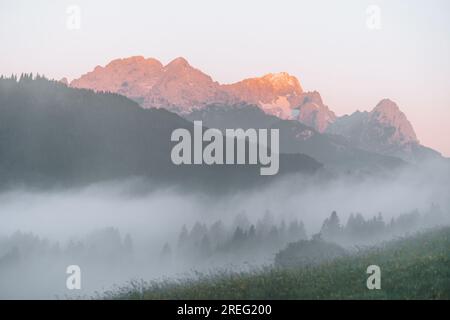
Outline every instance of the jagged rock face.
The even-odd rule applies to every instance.
[[[372,111],[368,112],[362,112],[358,111],[352,114],[341,117],[328,127],[327,133],[342,135],[359,147],[370,151],[399,157],[406,160],[414,160],[421,148],[415,132],[411,124],[405,115],[394,102],[388,99],[382,99]]]
[[[326,132],[343,135],[350,138],[363,147],[372,151],[383,152],[393,146],[404,146],[418,143],[415,133],[411,125],[395,103],[386,99],[381,101],[371,112],[357,113],[339,118],[324,104],[318,91],[304,92],[297,78],[286,73],[268,74],[261,77],[247,79],[231,84],[219,84],[208,75],[193,67],[183,58],[178,58],[166,65],[153,58],[131,57],[130,58],[114,60],[104,67],[97,66],[94,70],[73,81],[70,85],[77,88],[85,88],[97,91],[109,91],[124,95],[136,101],[145,108],[162,107],[182,115],[215,103],[231,105],[241,103],[256,105],[266,113],[284,119],[297,120],[321,133]]]
[[[218,83],[213,81],[211,77],[190,66],[186,60],[182,58],[177,58],[164,67],[164,71],[153,88],[147,92],[143,92],[143,105],[147,107],[167,107],[179,113],[185,113],[190,111],[195,108],[199,108],[214,102],[231,102],[232,100],[220,87]]]
[[[73,80],[70,85],[76,88],[85,88],[97,91],[105,91],[119,93],[131,98],[141,97],[143,93],[151,91],[154,86],[158,81],[164,71],[163,65],[158,60],[150,58],[145,60],[143,57],[131,57],[126,59],[118,59],[111,62],[104,67],[98,66],[92,71],[82,76],[81,78]]]
[[[384,99],[378,103],[369,115],[368,124],[368,129],[373,130],[368,134],[376,138],[384,139],[389,144],[393,144],[404,145],[410,143],[418,143],[416,134],[411,124],[405,115],[394,102],[388,99]]]
[[[146,59],[142,57],[133,57],[114,60],[105,67],[97,67],[92,71],[71,82],[71,87],[92,89],[96,91],[109,91],[124,95],[138,102],[144,107],[163,107],[179,113],[186,113],[195,108],[199,108],[214,102],[229,102],[233,101],[225,91],[221,90],[220,85],[209,76],[194,68],[183,58],[177,58],[164,66],[157,60],[152,58]]]
[[[92,89],[96,91],[109,91],[124,95],[138,102],[144,107],[162,107],[181,114],[186,114],[197,108],[202,108],[207,105],[215,103],[235,104],[242,102],[257,105],[268,114],[275,115],[283,119],[296,119],[321,132],[335,119],[334,115],[323,103],[318,92],[304,92],[297,78],[286,73],[268,74],[262,77],[248,79],[232,84],[222,85],[216,82],[209,76],[199,70],[194,68],[184,58],[177,58],[164,67],[157,59],[138,57],[133,57],[124,59],[116,59],[104,67],[98,66],[92,71],[71,82],[71,87]]]
[[[236,105],[210,105],[202,109],[195,110],[191,113],[183,116],[190,121],[202,121],[204,126],[224,130],[230,128],[240,128],[246,130],[250,128],[267,129],[279,129],[280,142],[280,152],[288,154],[302,153],[316,159],[327,167],[332,169],[343,170],[360,170],[366,172],[374,172],[380,169],[394,168],[402,165],[404,162],[396,158],[381,155],[374,153],[355,147],[343,138],[326,134],[322,134],[296,120],[284,120],[272,115],[266,113],[258,107],[253,105],[240,104]]]
[[[336,119],[336,115],[325,105],[324,105],[320,95],[317,91],[316,91],[303,94],[297,108],[295,108],[292,118],[297,120],[313,128],[322,133],[325,132],[329,125],[333,123]]]
[[[292,108],[298,105],[303,93],[303,90],[297,78],[285,72],[276,74],[268,74],[262,77],[247,79],[233,84],[221,86],[225,90],[233,96],[244,102],[260,106],[265,112],[286,119],[291,118]]]
[[[242,104],[251,104],[257,106],[267,114],[286,120],[295,120],[319,133],[324,133],[342,136],[355,147],[384,155],[399,157],[405,160],[412,160],[440,156],[437,152],[420,145],[413,128],[411,124],[395,103],[387,99],[382,100],[371,112],[356,112],[349,116],[337,117],[323,102],[319,92],[304,92],[297,78],[286,73],[268,74],[261,77],[247,79],[231,84],[219,84],[208,75],[193,67],[183,58],[178,58],[166,65],[153,58],[132,57],[124,59],[118,59],[111,62],[104,67],[97,66],[94,70],[71,82],[70,87],[92,89],[96,91],[107,91],[121,94],[136,101],[144,108],[164,108],[182,115],[188,115],[194,110],[201,109],[214,104],[230,106]],[[303,132],[297,138],[309,138]]]

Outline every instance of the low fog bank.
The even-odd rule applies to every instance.
[[[0,194],[0,298],[41,298],[88,297],[134,279],[161,279],[165,277],[181,276],[194,270],[238,269],[243,270],[272,263],[276,253],[290,242],[308,238],[321,231],[324,221],[335,210],[344,228],[355,215],[364,218],[374,231],[368,239],[351,235],[343,237],[343,246],[362,243],[374,243],[423,228],[450,223],[450,199],[448,195],[450,184],[450,167],[441,163],[428,163],[419,167],[409,167],[382,176],[362,177],[349,174],[327,179],[299,175],[290,177],[261,188],[218,196],[179,188],[143,188],[142,181],[133,180],[112,184],[97,184],[81,189],[48,192],[22,189],[11,190]],[[80,266],[82,271],[82,290],[66,290],[66,266],[74,264]]]

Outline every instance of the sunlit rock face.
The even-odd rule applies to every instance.
[[[92,71],[71,82],[71,87],[92,89],[96,91],[108,91],[124,95],[136,101],[144,108],[164,108],[182,115],[186,115],[197,109],[204,109],[207,105],[218,104],[231,106],[241,103],[249,104],[257,106],[266,113],[283,119],[296,120],[320,133],[338,134],[345,137],[358,147],[374,152],[396,156],[409,160],[425,150],[421,147],[411,124],[395,103],[388,99],[381,100],[371,112],[358,112],[338,118],[324,103],[319,92],[305,92],[297,78],[285,72],[267,74],[261,77],[250,78],[231,84],[221,84],[215,81],[208,75],[190,65],[186,59],[179,57],[165,65],[155,59],[138,56],[114,60],[104,67],[98,66]]]
[[[106,91],[119,93],[129,97],[138,97],[151,90],[163,73],[163,65],[157,60],[152,58],[146,59],[139,56],[122,59],[117,59],[112,61],[104,67],[98,66],[92,71],[82,76],[78,79],[73,80],[70,85],[76,88],[83,88],[92,89],[96,91]]]
[[[293,118],[313,128],[322,133],[325,132],[329,125],[333,123],[336,119],[336,115],[324,104],[320,95],[317,91],[312,92],[308,92],[303,94],[297,106],[294,110]]]
[[[257,105],[262,108],[265,112],[286,119],[291,117],[292,109],[300,103],[303,90],[297,78],[288,74],[289,73],[265,74],[263,77],[246,79],[242,81],[232,84],[223,86],[224,89],[233,96],[242,101],[251,104]]]
[[[194,108],[199,108],[214,102],[227,102],[232,100],[211,77],[194,68],[183,58],[177,58],[164,66],[157,60],[152,58],[146,59],[142,57],[133,57],[124,59],[116,59],[104,67],[98,66],[92,71],[71,82],[71,87],[92,89],[96,91],[109,91],[124,95],[138,102],[145,108],[162,107],[180,113],[190,112]]]
[[[71,87],[92,89],[96,91],[109,91],[124,95],[138,102],[145,108],[156,107],[162,107],[181,114],[190,113],[193,109],[202,108],[208,104],[218,103],[233,104],[241,102],[256,105],[269,114],[278,116],[283,119],[296,119],[322,132],[335,118],[334,114],[323,104],[319,92],[304,92],[297,78],[284,72],[267,74],[261,77],[250,78],[231,84],[220,84],[201,71],[193,67],[183,58],[178,58],[165,65],[153,58],[146,59],[140,56],[114,60],[104,67],[98,66],[92,71],[72,81]]]

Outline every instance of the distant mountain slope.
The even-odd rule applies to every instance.
[[[183,58],[177,58],[164,67],[157,59],[140,57],[131,57],[112,61],[104,67],[98,66],[92,71],[72,81],[70,85],[75,88],[85,88],[100,91],[107,91],[122,94],[136,101],[146,108],[162,107],[180,114],[184,114],[213,103],[232,104],[243,102],[256,105],[267,113],[272,114],[284,119],[296,119],[323,132],[336,116],[323,103],[318,92],[304,92],[297,78],[284,72],[272,74],[272,73],[259,77],[247,79],[231,84],[220,84],[201,71],[193,67]]]
[[[350,170],[365,170],[372,171],[380,169],[389,169],[397,167],[405,163],[401,160],[393,157],[385,156],[363,150],[355,147],[342,137],[325,134],[321,134],[314,129],[294,120],[282,120],[275,116],[266,114],[258,107],[244,104],[240,104],[232,106],[215,104],[200,110],[196,110],[185,116],[189,121],[202,120],[205,126],[222,129],[231,128],[278,128],[280,131],[280,152],[287,153],[304,153],[318,160],[329,167],[334,168]]]
[[[388,99],[384,99],[378,103],[376,107],[370,112],[356,112],[351,115],[345,116],[339,118],[326,129],[328,133],[341,135],[347,138],[349,142],[363,149],[381,154],[399,157],[407,161],[411,161],[415,162],[429,158],[441,158],[439,153],[431,149],[421,145],[411,124],[405,115],[394,102]]]
[[[305,92],[297,78],[284,72],[246,79],[232,84],[219,84],[208,75],[193,67],[183,58],[177,58],[164,66],[155,58],[131,57],[112,61],[104,67],[97,66],[94,70],[72,81],[70,86],[77,88],[86,88],[98,91],[108,91],[124,95],[136,101],[145,108],[165,108],[181,115],[185,115],[212,104],[231,105],[242,103],[255,105],[266,113],[284,120],[295,120],[314,129],[318,132],[344,136],[347,142],[357,148],[384,155],[398,157],[406,161],[415,162],[431,158],[440,158],[440,154],[420,144],[411,124],[395,103],[388,99],[384,99],[370,112],[357,112],[349,116],[338,117],[323,101],[319,91]]]
[[[275,115],[281,118],[291,118],[293,106],[298,106],[304,93],[302,88],[297,78],[287,73],[283,72],[275,74],[268,74],[258,78],[251,78],[232,84],[221,86],[224,90],[241,101],[259,106],[267,113]]]
[[[337,118],[333,111],[332,111],[324,104],[320,95],[317,91],[313,92],[308,92],[304,94],[297,105],[298,106],[293,109],[293,113],[291,119],[296,120],[311,127],[312,127],[321,133],[325,132],[326,130]]]
[[[11,79],[0,79],[0,186],[17,183],[25,183],[74,185],[114,179],[133,177],[149,178],[163,182],[210,184],[214,189],[226,185],[237,187],[259,180],[259,166],[173,166],[170,156],[174,143],[169,140],[174,129],[185,128],[192,132],[193,124],[177,115],[162,109],[143,109],[136,103],[121,95],[69,88],[63,84],[39,78],[34,80],[26,76],[18,81]],[[296,172],[313,173],[320,169],[321,164],[306,155],[280,155],[280,174]],[[263,179],[270,182],[278,176]]]
[[[122,94],[138,102],[145,108],[161,107],[181,113],[214,101],[226,101],[230,99],[226,93],[221,91],[218,83],[213,81],[211,77],[190,66],[186,60],[180,57],[164,66],[157,60],[152,58],[146,59],[142,57],[130,57],[130,58],[114,60],[104,67],[98,66],[92,71],[78,79],[72,81],[70,85],[75,88],[85,88],[97,91],[107,91]]]

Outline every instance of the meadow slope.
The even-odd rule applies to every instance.
[[[127,285],[105,293],[99,297],[109,299],[450,299],[450,226],[424,232],[388,242],[376,247],[361,250],[356,254],[313,267],[290,269],[284,269],[269,267],[249,273],[217,272],[209,274],[198,274],[194,277],[186,279],[148,282],[132,282]],[[369,265],[378,265],[381,269],[381,290],[368,290],[366,286],[367,276],[366,270]]]

